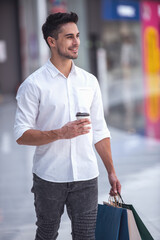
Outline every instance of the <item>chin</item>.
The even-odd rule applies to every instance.
[[[67,56],[68,59],[77,59],[78,57],[78,55],[74,56]]]
[[[73,54],[73,59],[79,58],[78,57],[78,53],[74,55]]]
[[[78,58],[78,54],[77,56],[72,57],[72,59],[77,59]]]

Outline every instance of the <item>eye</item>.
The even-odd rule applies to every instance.
[[[74,36],[71,35],[67,36],[67,39],[72,39],[73,37]]]

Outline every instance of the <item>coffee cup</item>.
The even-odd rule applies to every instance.
[[[77,120],[78,120],[86,118],[90,119],[90,114],[88,113],[82,112],[84,113],[80,112],[77,112],[76,116]]]
[[[81,112],[77,112],[76,116],[77,120],[83,119],[87,119],[86,118],[90,120],[90,114],[89,113]],[[86,127],[89,126],[87,127],[91,126],[91,124],[87,124],[89,125],[86,125]]]

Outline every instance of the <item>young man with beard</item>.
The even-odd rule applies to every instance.
[[[49,15],[42,28],[44,38],[50,49],[51,53],[51,57],[46,64],[28,77],[19,88],[17,95],[17,109],[15,123],[15,133],[18,145],[19,144],[36,146],[33,163],[33,186],[32,191],[35,197],[35,207],[37,219],[37,225],[36,240],[53,240],[57,238],[61,215],[63,214],[65,204],[72,224],[72,239],[77,240],[94,240],[98,198],[97,185],[98,170],[96,157],[93,148],[93,142],[107,170],[109,181],[111,185],[110,195],[114,195],[122,190],[114,168],[111,154],[110,143],[110,134],[105,121],[103,111],[100,89],[96,78],[91,74],[75,66],[72,60],[78,58],[78,51],[80,43],[79,32],[77,25],[78,17],[75,13],[58,13]],[[86,112],[90,114],[90,120],[86,119],[76,120],[75,114],[80,111]]]

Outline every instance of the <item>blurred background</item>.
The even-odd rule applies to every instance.
[[[41,27],[49,13],[53,13],[59,11],[75,11],[79,16],[80,20],[78,24],[81,36],[81,45],[77,65],[98,76],[102,91],[106,116],[108,116],[108,123],[113,126],[128,131],[135,132],[155,138],[160,140],[160,84],[159,75],[160,65],[159,61],[160,7],[158,1],[117,0],[82,0],[78,1],[74,0],[67,0],[63,1],[57,0],[1,0],[0,5],[0,102],[4,101],[6,95],[15,95],[18,87],[23,80],[31,73],[44,63],[49,58],[49,50],[42,36]]]
[[[33,239],[35,229],[34,224],[35,220],[33,204],[33,197],[30,193],[32,182],[31,170],[32,166],[32,156],[34,151],[32,147],[17,146],[13,136],[13,128],[16,105],[15,96],[18,88],[28,75],[44,64],[49,57],[49,49],[42,36],[41,27],[49,13],[72,11],[77,13],[79,17],[78,25],[81,42],[78,59],[75,61],[77,65],[94,74],[98,78],[102,93],[105,116],[112,135],[112,149],[116,170],[123,186],[123,196],[137,207],[141,214],[142,218],[156,240],[160,240],[160,209],[159,205],[160,149],[160,1],[132,0],[0,0],[0,240],[24,240]],[[106,200],[109,188],[103,166],[100,162],[99,201]],[[66,240],[70,239],[69,235],[67,216],[64,216],[60,239]]]

